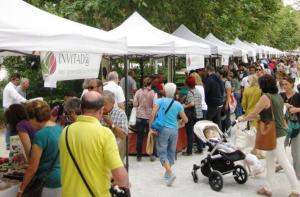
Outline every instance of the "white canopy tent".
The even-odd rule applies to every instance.
[[[21,0],[0,0],[0,51],[8,50],[9,51],[19,51],[31,54],[34,51],[72,52],[78,52],[116,54],[125,54],[127,50],[126,38],[119,35],[116,36],[104,31],[65,19],[39,9]]]
[[[258,54],[258,58],[260,59],[263,58],[263,50],[260,46],[255,43],[250,43],[246,41],[244,41],[244,43],[252,47],[256,50],[256,54]]]
[[[140,54],[138,55],[151,54],[163,55],[174,54],[178,54],[182,55],[189,54],[210,55],[210,49],[209,45],[193,42],[177,37],[162,31],[152,25],[138,13],[135,12],[119,26],[108,32],[116,36],[118,35],[126,37],[128,41],[128,54]]]
[[[236,47],[234,47],[220,40],[211,33],[209,33],[205,39],[206,40],[207,40],[220,45],[223,46],[230,48],[234,49],[233,50],[233,56],[238,57],[243,57],[244,60],[248,59],[247,58],[247,51],[243,49]]]
[[[181,24],[173,33],[173,35],[180,37],[184,39],[200,43],[202,43],[206,44],[210,46],[210,50],[211,54],[218,55],[216,54],[222,55],[229,56],[233,55],[233,50],[231,47],[227,47],[204,39],[190,31],[185,25]]]
[[[244,43],[237,38],[236,38],[233,44],[232,45],[232,46],[241,48],[245,50],[247,50],[249,58],[250,57],[251,57],[255,58],[256,56],[256,49],[251,46],[248,45]]]

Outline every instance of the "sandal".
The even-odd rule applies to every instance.
[[[271,197],[272,196],[272,192],[267,190],[263,187],[257,191],[257,194],[266,196]]]
[[[292,193],[287,197],[300,197],[300,194],[298,193]]]

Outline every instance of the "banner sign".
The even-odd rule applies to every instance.
[[[222,55],[221,61],[221,65],[229,65],[229,56],[227,55]]]
[[[188,71],[194,70],[197,69],[203,68],[205,67],[204,56],[198,55],[186,55],[186,67]]]
[[[97,78],[99,73],[100,65],[102,54],[77,53],[52,52],[41,52],[40,55],[41,63],[43,78],[45,81],[52,82],[67,80],[82,79],[93,78]]]

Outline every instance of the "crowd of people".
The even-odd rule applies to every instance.
[[[177,177],[172,169],[175,162],[177,141],[179,128],[185,127],[187,137],[186,148],[182,155],[187,156],[204,153],[206,144],[195,136],[193,130],[195,123],[201,120],[209,120],[217,124],[223,132],[227,132],[231,126],[231,121],[233,117],[240,122],[249,121],[253,127],[258,129],[259,121],[267,122],[275,118],[277,143],[276,148],[270,151],[263,152],[255,149],[253,143],[252,152],[259,158],[266,158],[267,179],[266,185],[259,189],[256,193],[267,196],[272,196],[272,180],[277,167],[283,169],[286,174],[291,185],[291,192],[290,197],[300,197],[300,134],[300,95],[294,81],[299,77],[297,57],[288,57],[279,59],[262,59],[250,64],[235,63],[217,68],[211,66],[186,73],[185,86],[179,87],[172,82],[164,83],[164,78],[162,74],[145,77],[139,89],[134,71],[130,70],[128,74],[127,91],[129,102],[136,110],[134,130],[136,134],[136,158],[138,162],[142,162],[144,137],[149,133],[155,137],[156,145],[153,152],[150,156],[150,161],[155,161],[157,156],[165,171],[164,178],[167,186],[171,186]],[[83,84],[83,91],[80,98],[75,97],[75,92],[65,92],[64,103],[51,108],[44,100],[26,100],[26,90],[29,86],[29,80],[13,73],[3,92],[3,103],[7,124],[7,144],[9,148],[9,135],[19,135],[25,154],[29,164],[22,183],[19,188],[18,197],[29,192],[39,182],[43,182],[42,196],[110,196],[109,192],[111,185],[117,185],[122,188],[129,188],[130,184],[124,164],[124,160],[126,153],[126,138],[130,129],[129,123],[125,111],[125,78],[120,79],[117,72],[113,71],[108,73],[106,82],[96,79],[86,79]],[[163,126],[158,130],[153,125],[157,118],[163,114]],[[288,160],[285,146],[291,146],[293,165]],[[279,165],[275,166],[275,159]]]

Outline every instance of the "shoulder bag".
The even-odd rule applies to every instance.
[[[197,118],[195,105],[192,107],[188,108],[184,108],[184,111],[187,117],[189,117],[189,119],[194,120]],[[194,98],[194,93],[190,90],[188,90],[192,93],[192,94]]]
[[[173,99],[168,106],[166,110],[164,110],[165,108],[164,106],[160,106],[160,107],[153,122],[152,123],[151,127],[159,132],[164,126],[165,121],[165,117],[173,103],[174,103],[174,99]]]
[[[68,152],[79,174],[85,185],[89,192],[92,197],[96,197],[95,196],[92,190],[88,184],[81,171],[78,164],[75,159],[70,149],[68,141],[68,131],[69,125],[66,129],[65,139]],[[109,190],[112,196],[113,197],[130,197],[130,190],[126,188],[120,188],[117,190],[112,187],[111,188],[110,190]]]
[[[50,174],[53,169],[56,162],[58,158],[59,152],[59,150],[56,155],[54,160],[52,162],[49,169],[51,169],[44,174],[45,175],[39,176],[34,176],[26,187],[22,195],[24,197],[41,197],[42,195],[42,193],[45,183],[49,177]]]
[[[267,95],[270,101],[271,106],[272,120],[268,122],[259,121],[258,123],[258,127],[256,137],[255,148],[261,150],[269,151],[275,149],[276,147],[276,138],[277,140],[276,131],[276,127],[274,115],[273,110],[272,101],[269,95]]]

